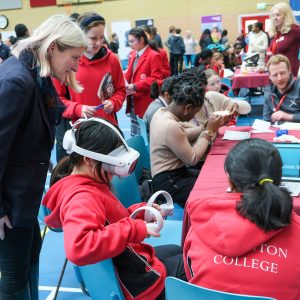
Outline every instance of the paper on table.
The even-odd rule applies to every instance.
[[[227,130],[226,130],[222,139],[229,140],[242,140],[250,138],[250,132],[237,131]]]
[[[296,130],[300,130],[300,123],[294,122],[286,122],[284,123],[280,125],[279,124],[280,129]]]
[[[252,128],[255,129],[251,132],[256,133],[274,132],[271,130],[269,130],[269,128],[271,124],[272,123],[263,120],[257,119],[256,118],[252,126]]]

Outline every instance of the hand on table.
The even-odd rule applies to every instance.
[[[271,120],[272,122],[283,121],[292,121],[293,119],[293,114],[291,114],[284,112],[280,110],[275,112],[271,115]]]

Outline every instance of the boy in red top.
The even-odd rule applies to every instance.
[[[115,115],[121,108],[125,99],[126,91],[123,73],[119,60],[116,55],[111,52],[107,47],[103,45],[104,37],[105,22],[104,18],[94,13],[85,13],[80,16],[79,21],[81,27],[85,32],[87,40],[88,46],[80,60],[78,69],[76,75],[76,79],[83,88],[82,93],[77,93],[71,89],[69,89],[71,101],[65,98],[66,91],[66,87],[54,79],[53,82],[62,100],[67,107],[63,115],[65,117],[75,121],[85,115],[88,117],[96,116],[101,117],[110,121],[117,125],[117,121]]]
[[[220,78],[223,78],[224,76],[224,58],[223,54],[219,52],[215,52],[212,57],[211,64],[212,62],[212,69],[218,74]]]
[[[292,209],[292,198],[287,190],[281,186],[282,161],[278,150],[270,143],[264,140],[251,138],[243,141],[236,145],[227,156],[225,163],[225,171],[228,175],[231,193],[225,193],[221,195],[199,196],[199,192],[191,194],[186,207],[191,222],[191,226],[184,243],[184,260],[188,280],[192,283],[205,287],[233,293],[271,297],[280,300],[293,300],[300,299],[300,287],[299,283],[300,269],[300,217],[295,214]]]

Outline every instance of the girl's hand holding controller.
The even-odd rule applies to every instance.
[[[147,238],[152,237],[150,236],[156,237],[160,237],[160,233],[155,231],[155,230],[152,229],[151,224],[153,223],[148,223],[144,222],[146,223],[147,233]]]
[[[159,204],[155,203],[153,203],[152,207],[159,211],[161,214],[164,219],[166,216],[167,216],[161,208],[161,206]],[[152,215],[153,219],[155,219],[154,215]]]

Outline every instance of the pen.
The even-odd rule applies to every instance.
[[[105,106],[104,105],[103,103],[95,107],[95,111],[97,111]]]

